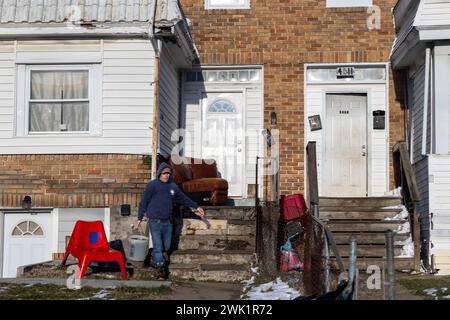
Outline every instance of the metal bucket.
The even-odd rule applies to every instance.
[[[145,236],[137,235],[133,235],[128,238],[129,246],[128,258],[131,260],[136,261],[144,261],[149,247],[148,244],[149,238]]]

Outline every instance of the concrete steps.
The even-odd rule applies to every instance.
[[[177,264],[173,263],[170,268],[171,276],[172,277],[188,280],[205,281],[209,281],[218,279],[222,282],[238,282],[250,278],[251,274],[250,270],[247,265],[227,264]]]
[[[210,223],[210,228],[202,221],[198,219],[184,219],[183,227],[179,245],[179,250],[175,251],[171,257],[170,273],[175,278],[203,281],[236,282],[249,278],[251,262],[254,258],[255,247],[256,221],[255,209],[251,207],[233,207],[229,206],[219,207],[208,207],[203,207],[206,212],[206,216]]]
[[[408,233],[395,233],[403,229],[404,225],[409,223],[407,218],[401,218],[401,198],[394,197],[352,198],[320,198],[319,217],[326,222],[332,232],[340,254],[344,261],[345,266],[348,267],[349,245],[351,235],[356,235],[357,245],[357,256],[358,266],[363,269],[370,265],[385,264],[386,249],[385,244],[385,232],[388,230],[394,231],[394,242],[407,240],[411,235]],[[395,262],[396,268],[403,269],[412,269],[414,266],[414,258],[396,257],[401,254],[402,245],[397,244],[394,247]]]
[[[254,249],[255,245],[255,240],[254,236],[244,235],[223,235],[219,236],[197,235],[183,235],[180,240],[179,249],[182,250],[244,250],[250,250]]]

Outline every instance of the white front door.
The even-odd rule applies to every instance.
[[[4,218],[4,232],[3,265],[3,277],[16,277],[18,267],[25,265],[47,261],[52,259],[51,243],[52,239],[52,221],[50,213],[40,213],[36,214],[24,213],[5,213]]]
[[[326,118],[325,133],[324,168],[322,177],[322,196],[347,197],[363,197],[367,196],[367,147],[366,120],[367,98],[366,94],[326,94]]]
[[[228,195],[232,197],[243,197],[243,183],[245,182],[244,169],[244,145],[242,121],[243,103],[243,92],[204,92],[202,96],[203,113],[202,158],[216,160],[218,169],[220,176],[228,181],[229,186]]]

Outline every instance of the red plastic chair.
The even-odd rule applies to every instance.
[[[119,263],[124,281],[127,277],[124,258],[121,252],[110,248],[107,240],[102,221],[82,221],[78,220],[73,231],[63,259],[61,264],[61,268],[65,266],[69,254],[77,258],[80,271],[79,276],[80,280],[83,277],[91,261],[96,261],[109,262],[114,261]]]

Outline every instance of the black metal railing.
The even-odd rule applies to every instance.
[[[309,211],[306,228],[305,253],[305,278],[304,276],[306,290],[311,293],[321,293],[330,291],[330,288],[333,281],[333,275],[343,273],[345,269],[342,259],[332,233],[326,224],[326,221],[319,218],[320,214],[319,209],[319,198],[317,172],[317,167],[316,142],[308,142],[306,149],[307,159],[306,163],[307,181],[307,193],[308,197]],[[338,266],[338,271],[332,267],[331,256],[332,251]]]

